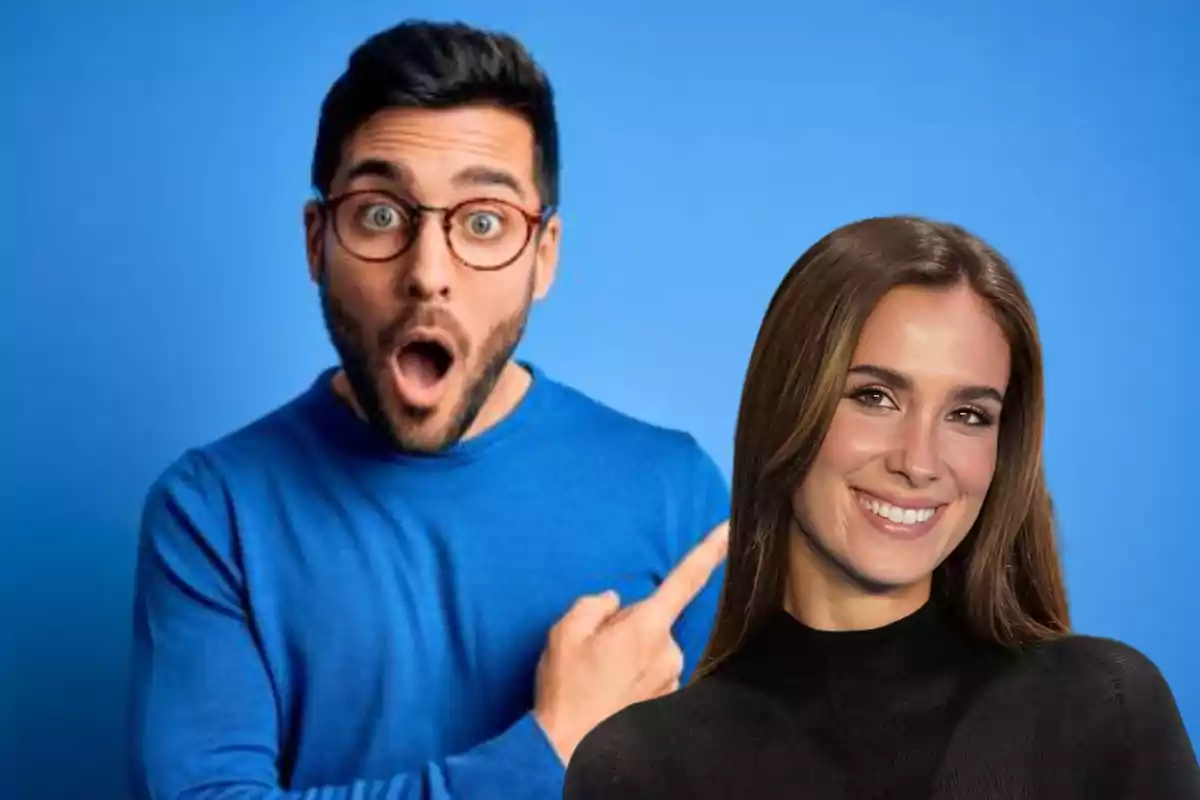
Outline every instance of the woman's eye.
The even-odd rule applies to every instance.
[[[893,408],[894,405],[886,393],[882,390],[870,388],[865,388],[855,392],[852,397],[855,401],[864,406],[872,408]]]
[[[954,411],[951,416],[954,420],[973,427],[985,427],[992,424],[992,420],[991,416],[980,410],[968,408],[964,408]]]

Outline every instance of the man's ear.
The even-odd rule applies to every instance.
[[[310,277],[314,282],[320,282],[324,261],[324,239],[323,210],[316,200],[310,200],[304,205],[303,214],[306,258]]]
[[[555,279],[558,265],[562,224],[560,217],[556,212],[543,226],[536,238],[534,289],[534,300],[541,300],[547,295]]]

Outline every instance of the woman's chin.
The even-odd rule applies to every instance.
[[[846,565],[853,580],[872,593],[884,594],[899,593],[926,585],[931,580],[932,568],[925,564],[899,563],[895,560],[874,559],[868,560],[852,560]]]

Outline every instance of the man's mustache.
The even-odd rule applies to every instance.
[[[470,340],[463,327],[453,315],[443,307],[427,305],[416,305],[408,308],[381,330],[377,340],[378,352],[385,353],[392,352],[414,328],[433,328],[445,332],[454,343],[460,358],[469,357],[471,348]]]

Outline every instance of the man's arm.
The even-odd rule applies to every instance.
[[[678,532],[680,556],[692,547],[718,524],[728,519],[730,511],[730,497],[726,482],[715,462],[693,438],[689,437],[690,461],[684,484],[678,488],[685,493],[680,500],[683,505],[681,516],[682,529]],[[686,685],[706,647],[714,624],[726,566],[722,562],[703,589],[682,614],[672,631],[685,656],[681,682]]]
[[[143,516],[136,584],[132,709],[134,795],[145,800],[273,800],[385,798],[389,800],[475,800],[524,798],[546,800],[561,798],[563,767],[531,714],[525,716],[502,734],[469,750],[387,779],[287,792],[281,787],[278,769],[279,725],[275,691],[246,615],[242,580],[225,518],[202,485],[204,473],[184,460],[150,493]]]

